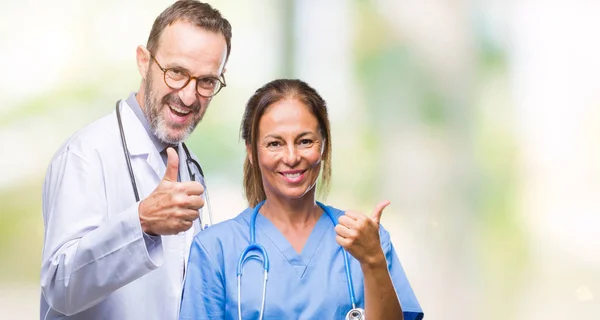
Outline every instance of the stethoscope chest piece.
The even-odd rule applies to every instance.
[[[365,313],[363,309],[359,308],[352,308],[347,314],[345,318],[347,320],[365,320]]]

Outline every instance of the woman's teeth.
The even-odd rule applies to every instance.
[[[291,174],[284,174],[285,177],[290,178],[298,178],[296,177],[300,176],[301,173],[295,173]]]

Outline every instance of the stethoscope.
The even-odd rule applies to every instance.
[[[136,202],[140,202],[140,199],[131,163],[130,158],[122,123],[119,105],[121,101],[117,101],[116,106],[116,112],[122,145],[133,189]],[[186,154],[186,164],[191,181],[196,181],[196,174],[193,173],[190,166],[195,166],[197,170],[204,179],[204,186],[206,187],[206,179],[200,164],[192,158],[188,149],[185,143],[181,143]],[[204,195],[208,211],[208,224],[203,224],[204,221],[201,214],[200,219],[201,231],[212,225],[212,217],[209,197],[207,188],[205,187]]]
[[[238,311],[238,319],[242,320],[241,305],[241,280],[243,268],[243,264],[250,259],[255,259],[260,260],[260,256],[256,254],[248,255],[250,251],[259,251],[262,256],[263,264],[263,286],[261,306],[259,320],[263,319],[266,296],[266,286],[268,275],[269,265],[269,261],[267,253],[264,247],[256,242],[255,231],[256,220],[259,210],[265,202],[263,199],[253,210],[250,223],[250,243],[241,253],[237,267],[237,289]],[[348,285],[347,284],[352,308],[346,315],[345,320],[365,320],[365,315],[364,309],[356,307],[356,303],[352,278],[350,271],[348,256],[347,251],[342,249],[345,267],[345,272]],[[338,221],[328,207],[319,202],[317,203],[329,217],[335,226]]]

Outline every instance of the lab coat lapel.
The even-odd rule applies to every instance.
[[[130,155],[132,158],[137,157],[144,157],[148,165],[156,175],[159,180],[163,178],[166,167],[157,149],[148,135],[146,130],[134,113],[124,100],[122,102],[120,107],[123,124],[123,129],[125,134]]]

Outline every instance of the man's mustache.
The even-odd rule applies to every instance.
[[[176,92],[174,92],[167,95],[162,98],[162,104],[167,104],[177,106],[183,109],[189,108],[190,109],[195,113],[199,112],[201,108],[200,101],[196,100],[192,105],[188,106],[185,105],[179,97],[178,97]]]

